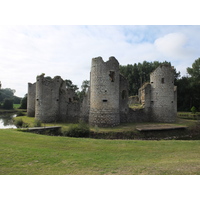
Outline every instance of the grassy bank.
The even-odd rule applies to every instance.
[[[102,140],[75,138],[49,136],[39,135],[31,133],[26,133],[11,129],[9,130],[0,130],[0,174],[83,174],[200,174],[200,160],[199,156],[200,148],[200,141],[161,141],[145,141],[131,140],[127,141],[123,140]]]

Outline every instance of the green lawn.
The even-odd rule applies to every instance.
[[[13,129],[8,129],[6,130],[0,129],[0,174],[30,174],[28,175],[37,174],[101,174],[173,174],[200,174],[200,141],[178,141],[174,140],[164,141],[165,140],[157,141],[123,140],[100,140],[90,139],[61,137],[40,135],[25,132],[21,132]]]

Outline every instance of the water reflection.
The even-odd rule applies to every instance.
[[[13,117],[16,117],[16,114],[11,113],[7,113],[5,114],[0,114],[0,129],[11,128],[16,128],[16,126],[14,124]]]

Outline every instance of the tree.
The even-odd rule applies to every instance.
[[[198,82],[199,84],[200,82],[200,58],[198,58],[198,59],[194,61],[194,64],[193,62],[191,69],[189,66],[187,69],[188,74],[190,75],[193,80]]]
[[[80,102],[82,102],[84,97],[86,94],[89,87],[90,81],[88,80],[84,80],[82,83],[81,88],[82,90],[81,91],[77,91],[77,95]]]
[[[3,109],[13,109],[13,99],[11,99],[5,98],[3,104]]]
[[[89,87],[89,85],[90,81],[88,80],[84,80],[82,83],[81,87],[82,91],[86,92]]]
[[[75,91],[79,89],[77,86],[78,85],[74,85],[71,80],[67,79],[64,81],[66,82],[66,86],[67,88],[75,90]]]
[[[198,111],[199,109],[200,111],[200,58],[199,58],[197,59],[196,59],[192,65],[192,67],[188,67],[187,70],[187,71],[189,75],[190,86],[191,88],[192,94],[191,98],[192,96],[192,105],[196,107]]]
[[[24,98],[22,98],[21,102],[20,109],[27,109],[27,94],[25,94]]]
[[[13,98],[15,91],[15,90],[8,88],[4,88],[6,89],[0,89],[0,102],[3,102],[6,97],[8,99]]]

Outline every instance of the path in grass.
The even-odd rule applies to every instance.
[[[127,141],[123,140],[102,140],[60,137],[39,135],[31,133],[26,133],[11,129],[9,130],[0,130],[0,174],[52,174],[200,174],[200,141],[143,141],[131,140]]]

